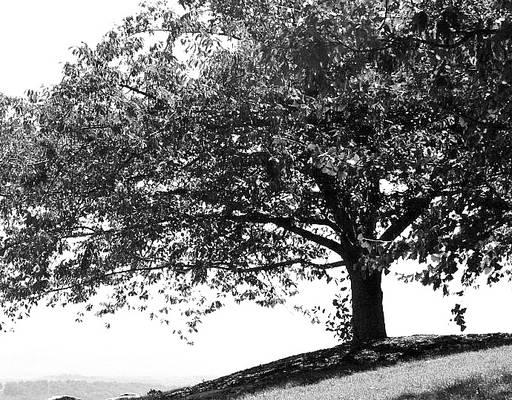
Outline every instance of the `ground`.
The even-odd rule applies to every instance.
[[[158,399],[167,400],[183,399],[187,400],[198,399],[206,400],[235,398],[242,394],[254,392],[276,386],[309,384],[321,380],[337,376],[349,375],[358,372],[395,364],[401,362],[445,355],[472,350],[477,350],[512,344],[512,334],[499,334],[438,336],[434,335],[418,335],[407,337],[398,337],[382,340],[356,347],[349,344],[344,344],[328,349],[296,355],[245,370],[210,381],[204,382],[194,386],[182,388],[168,392],[152,392],[140,400]]]

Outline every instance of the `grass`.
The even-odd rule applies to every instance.
[[[416,335],[405,337],[392,337],[358,346],[347,343],[330,348],[291,356],[188,387],[184,387],[167,392],[156,392],[143,396],[139,400],[219,400],[236,399],[240,400],[345,399],[389,399],[394,400],[417,399],[512,399],[512,334],[493,333],[476,335]]]
[[[468,352],[438,358],[434,358],[402,363],[392,366],[335,378],[331,378],[306,386],[287,386],[269,389],[254,394],[241,396],[239,400],[340,400],[347,399],[378,400],[382,399],[399,400],[478,400],[483,399],[512,400],[512,346],[504,346],[487,350]]]

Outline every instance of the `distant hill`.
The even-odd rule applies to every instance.
[[[142,376],[92,376],[76,374],[60,374],[58,375],[52,375],[42,376],[32,379],[0,379],[0,382],[12,381],[33,380],[62,381],[72,380],[70,381],[103,382],[132,382],[140,382],[155,387],[165,386],[180,387],[199,383],[203,381],[215,378],[211,376],[172,376],[164,377]]]
[[[131,382],[101,381],[66,379],[68,380],[50,380],[17,381],[5,382],[0,393],[0,400],[46,400],[52,396],[63,395],[67,395],[79,398],[83,400],[104,400],[110,397],[118,396],[124,393],[134,393],[142,395],[146,394],[150,389],[165,390],[170,390],[179,386],[164,386],[160,384],[139,382]]]

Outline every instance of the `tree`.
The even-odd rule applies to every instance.
[[[76,62],[65,65],[62,83],[39,95],[31,93],[33,104],[17,113],[4,137],[21,132],[33,147],[17,174],[3,174],[2,215],[3,219],[1,303],[13,319],[48,295],[52,302],[88,302],[102,285],[112,287],[110,301],[102,305],[99,314],[108,313],[128,304],[128,298],[149,299],[149,286],[156,286],[167,302],[160,311],[165,314],[170,306],[182,305],[190,331],[195,330],[201,315],[220,308],[226,295],[272,307],[294,292],[299,279],[328,278],[332,268],[345,269],[350,282],[352,311],[351,332],[356,343],[386,337],[380,280],[395,261],[406,257],[427,264],[423,272],[408,277],[449,293],[449,283],[458,275],[466,286],[486,272],[489,284],[510,275],[506,262],[510,252],[512,139],[510,135],[512,18],[508,1],[324,1],[261,0],[249,6],[242,0],[189,1],[179,13],[161,2],[150,4],[110,33],[94,50],[84,45],[75,50]],[[463,326],[463,307],[455,307],[456,321]],[[215,299],[204,295],[207,288]]]

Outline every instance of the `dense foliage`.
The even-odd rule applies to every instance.
[[[380,281],[394,261],[407,257],[426,264],[423,272],[407,277],[447,292],[455,275],[467,286],[485,272],[490,283],[505,277],[510,251],[511,157],[512,7],[508,1],[416,1],[260,0],[249,3],[242,0],[213,0],[207,3],[183,0],[184,9],[172,9],[163,2],[151,3],[111,32],[94,49],[84,45],[75,49],[76,61],[65,66],[62,82],[42,93],[30,93],[30,103],[3,98],[2,142],[12,143],[4,147],[1,207],[3,217],[1,300],[7,315],[14,319],[49,294],[52,302],[88,302],[102,285],[111,287],[110,300],[100,306],[100,315],[160,293],[163,297],[162,314],[180,306],[192,331],[202,315],[223,306],[226,296],[272,306],[295,292],[298,280],[328,277],[330,268],[344,268],[351,283],[354,336],[359,340],[385,336]],[[339,319],[347,311],[345,302],[336,300]],[[463,326],[462,307],[455,309],[457,322]]]

